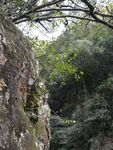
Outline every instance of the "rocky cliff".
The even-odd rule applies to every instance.
[[[36,93],[38,89],[38,84],[36,70],[37,69],[33,66],[37,66],[33,60],[33,56],[31,52],[31,47],[28,41],[24,38],[22,34],[15,26],[3,13],[0,5],[0,150],[49,150],[49,133],[47,116],[44,116],[45,113],[39,113],[39,108],[41,112],[44,105],[43,100],[40,102],[34,100],[34,103],[37,104],[36,110],[34,106],[27,107],[30,102],[30,95],[32,95],[32,92]],[[35,124],[33,121],[33,114],[35,117]],[[33,97],[32,100],[33,102]]]

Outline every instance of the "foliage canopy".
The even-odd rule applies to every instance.
[[[13,1],[7,0],[8,1],[4,0],[2,1],[4,10],[14,23],[19,24],[19,23],[33,21],[31,22],[40,23],[43,27],[45,23],[50,23],[54,21],[52,20],[59,19],[63,19],[64,24],[67,26],[69,22],[69,21],[74,22],[79,22],[76,20],[85,20],[100,23],[113,29],[113,20],[112,22],[113,16],[113,11],[112,13],[113,7],[113,2],[112,0],[108,0],[102,1],[103,0],[98,1],[92,0],[53,0],[14,0]]]

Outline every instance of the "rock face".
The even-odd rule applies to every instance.
[[[28,100],[28,95],[29,95],[37,77],[35,68],[35,64],[32,57],[31,51],[31,47],[24,37],[23,37],[21,32],[14,26],[12,22],[9,21],[0,8],[0,150],[48,150],[49,148],[49,142],[47,130],[47,119],[43,118],[43,122],[41,126],[42,127],[43,125],[42,131],[44,131],[42,138],[44,135],[44,140],[39,138],[41,135],[41,133],[38,133],[38,125],[41,119],[42,116],[39,117],[40,119],[35,125],[30,121],[28,116],[24,109]]]

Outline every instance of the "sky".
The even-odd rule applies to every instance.
[[[59,36],[65,31],[64,24],[60,24],[60,26],[53,30],[51,29],[48,30],[50,31],[47,31],[40,25],[31,26],[26,23],[21,23],[23,24],[19,25],[20,31],[21,29],[23,33],[27,36],[29,36],[35,38],[35,37],[39,39],[39,40],[43,40],[52,41],[54,40]]]

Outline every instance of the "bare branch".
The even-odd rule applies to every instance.
[[[54,11],[60,12],[61,11],[73,11],[71,12],[75,11],[79,12],[79,11],[87,13],[89,13],[89,10],[77,8],[58,8],[60,9],[56,8],[52,8],[48,9],[42,9],[35,12],[41,12]]]
[[[12,12],[8,13],[7,9],[6,12],[14,23],[17,24],[27,21],[32,21],[40,23],[43,21],[47,21],[51,22],[53,19],[67,18],[72,18],[91,21],[95,22],[100,23],[112,29],[113,29],[113,25],[112,21],[113,19],[113,15],[109,10],[107,6],[106,7],[106,13],[102,13],[100,9],[95,5],[92,4],[91,1],[87,0],[83,0],[79,1],[82,3],[77,3],[77,1],[75,0],[50,0],[52,1],[42,4],[38,5],[35,0],[35,3],[32,4],[34,4],[31,8],[30,6],[28,11],[27,6],[23,11],[22,7],[15,9],[14,5],[10,8],[14,8]],[[68,2],[70,3],[67,3]],[[43,26],[43,23],[42,24]]]
[[[30,14],[31,14],[31,13],[43,8],[48,7],[52,5],[54,5],[60,2],[63,2],[65,0],[57,0],[53,1],[55,0],[52,1],[47,3],[37,6],[34,8],[26,12],[21,15],[20,15],[12,20],[14,22],[15,22],[20,19],[27,17],[25,16]]]
[[[56,19],[61,18],[59,19],[64,18],[73,18],[82,20],[86,20],[94,22],[97,22],[95,20],[88,18],[80,17],[72,15],[64,15],[60,16],[51,16],[41,17],[37,17],[39,18],[32,20],[35,22],[48,20],[46,19]]]
[[[112,29],[113,29],[113,25],[109,23],[102,20],[96,16],[94,12],[94,8],[93,5],[90,5],[92,4],[87,1],[89,0],[80,0],[83,2],[87,5],[90,11],[90,16],[97,22],[107,26]],[[102,14],[101,13],[101,15],[102,15]]]

